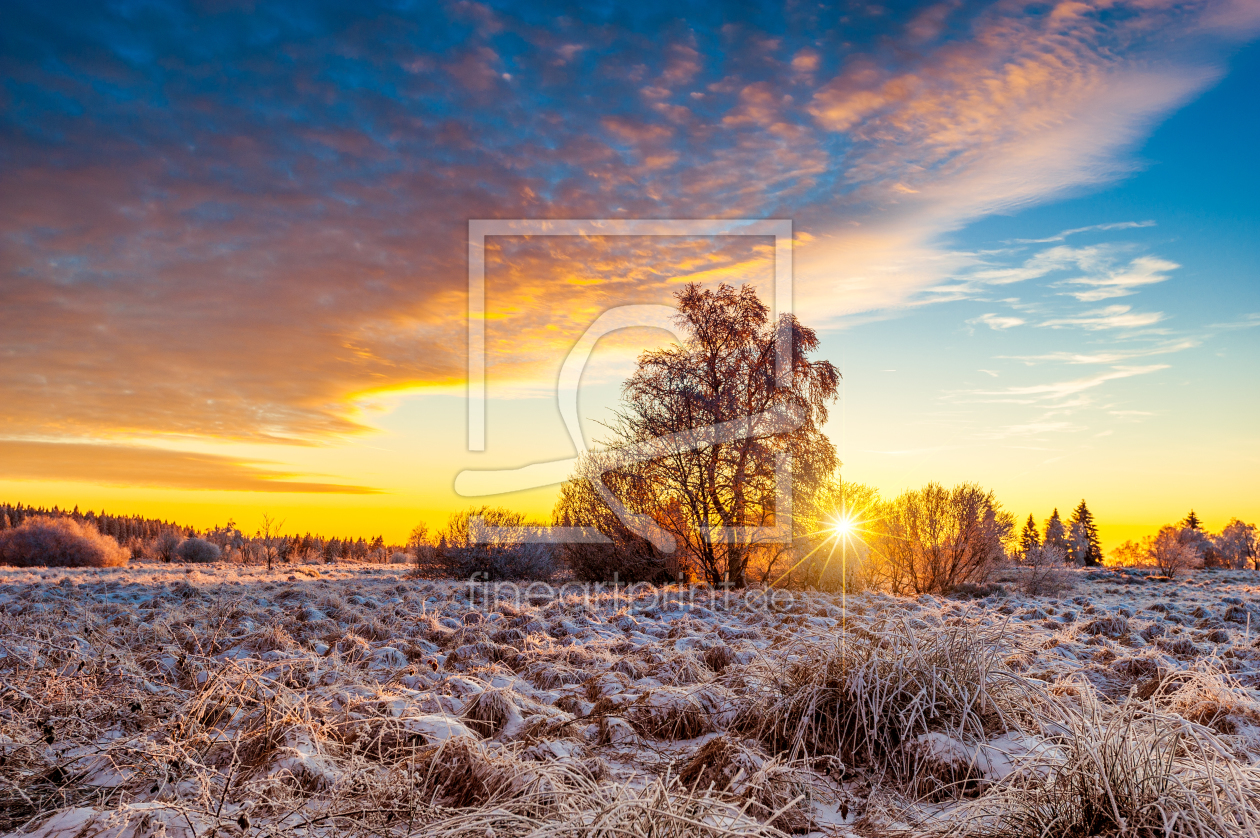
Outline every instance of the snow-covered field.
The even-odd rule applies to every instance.
[[[1054,598],[1008,592],[974,600],[796,593],[773,601],[695,588],[586,591],[471,587],[453,582],[408,579],[403,566],[310,566],[279,569],[138,564],[109,570],[0,569],[0,833],[57,836],[357,835],[578,836],[850,834],[1163,835],[1170,815],[1176,835],[1260,835],[1260,648],[1260,575],[1206,570],[1164,583],[1107,571],[1074,572],[1074,588]]]

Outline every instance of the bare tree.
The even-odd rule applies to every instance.
[[[264,513],[262,517],[262,523],[253,541],[255,547],[266,561],[268,572],[272,571],[274,561],[284,553],[287,558],[287,543],[281,534],[284,523],[284,520],[277,520]]]
[[[703,290],[694,282],[678,293],[679,322],[687,334],[683,343],[640,355],[637,370],[623,386],[624,404],[612,426],[614,447],[624,452],[649,447],[653,456],[634,473],[653,489],[648,497],[629,499],[644,504],[637,512],[651,516],[672,538],[696,571],[713,584],[745,585],[749,559],[759,547],[757,529],[791,522],[781,520],[788,510],[776,508],[776,466],[787,456],[791,462],[792,490],[797,501],[807,498],[837,467],[836,451],[821,430],[841,376],[832,364],[806,357],[819,346],[816,334],[787,314],[772,324],[768,309],[749,286]],[[779,387],[776,378],[776,333],[780,336],[790,374],[789,386]]]
[[[1014,518],[1002,509],[991,492],[986,492],[974,484],[962,484],[950,490],[931,482],[922,489],[905,493],[883,507],[873,548],[877,574],[896,593],[945,593],[964,583],[984,581],[994,566],[1005,557],[1005,546],[1013,534]]]
[[[1181,537],[1182,528],[1171,526],[1163,526],[1154,537],[1148,536],[1143,540],[1148,560],[1163,576],[1172,577],[1182,571],[1196,566],[1201,561],[1201,556],[1193,543],[1188,543]]]
[[[406,547],[412,557],[414,573],[418,576],[423,576],[435,567],[437,556],[437,550],[428,524],[422,522],[414,527],[409,535]]]

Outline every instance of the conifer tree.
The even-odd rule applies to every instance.
[[[1207,566],[1217,566],[1219,557],[1214,544],[1210,536],[1202,527],[1202,523],[1192,508],[1188,515],[1181,523],[1178,538],[1179,543],[1192,549]]]
[[[1077,562],[1086,566],[1098,566],[1101,562],[1102,554],[1096,525],[1092,513],[1088,510],[1086,502],[1083,498],[1079,505],[1074,511],[1072,519],[1072,538],[1069,547],[1069,551]]]
[[[1041,546],[1041,537],[1034,519],[1033,515],[1030,514],[1025,524],[1020,537],[1020,544],[1019,549],[1022,556],[1027,559],[1030,552]]]
[[[1068,546],[1066,530],[1056,507],[1045,526],[1044,546],[1049,547],[1054,547],[1066,553]]]

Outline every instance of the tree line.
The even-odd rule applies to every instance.
[[[94,511],[64,510],[56,506],[49,507],[2,503],[0,507],[0,532],[20,527],[25,521],[38,518],[67,519],[90,525],[101,534],[113,538],[134,557],[156,560],[295,562],[384,561],[406,549],[406,545],[391,545],[380,535],[370,538],[326,537],[310,533],[283,533],[283,522],[265,515],[262,525],[252,534],[243,533],[232,520],[203,530],[169,521],[136,515],[120,515]]]
[[[1097,526],[1093,515],[1083,498],[1073,512],[1067,525],[1062,521],[1058,509],[1054,509],[1044,526],[1044,536],[1038,528],[1034,516],[1030,514],[1021,531],[1018,544],[1018,556],[1025,561],[1035,556],[1038,551],[1053,551],[1063,560],[1079,566],[1100,566],[1103,560]]]
[[[1121,565],[1154,565],[1168,575],[1194,567],[1260,570],[1260,542],[1256,526],[1234,517],[1219,533],[1213,534],[1206,529],[1192,508],[1186,518],[1176,524],[1165,525],[1154,534],[1137,541],[1128,540],[1111,552],[1115,563]]]

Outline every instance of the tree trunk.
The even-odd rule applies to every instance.
[[[746,587],[747,551],[728,550],[727,559],[727,568],[726,577],[723,581],[725,587],[741,589]]]

